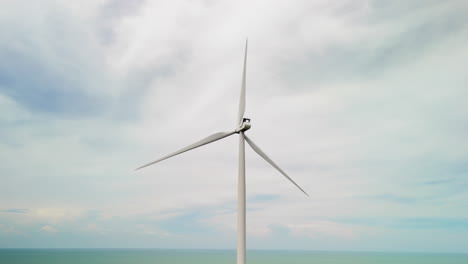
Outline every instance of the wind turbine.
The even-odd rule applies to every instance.
[[[247,142],[253,150],[270,164],[307,196],[309,195],[296,183],[275,163],[248,137],[244,133],[251,128],[250,119],[244,117],[246,102],[246,75],[247,53],[248,39],[246,42],[243,68],[241,92],[239,106],[238,116],[235,130],[228,132],[222,132],[216,133],[177,151],[140,167],[135,170],[137,170],[151,165],[180,154],[227,137],[235,134],[239,134],[239,156],[238,179],[238,217],[237,222],[238,226],[237,233],[237,264],[246,264],[246,209],[245,178],[245,142]]]

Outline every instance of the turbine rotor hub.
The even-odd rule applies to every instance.
[[[250,119],[248,118],[243,118],[242,122],[238,128],[237,128],[235,132],[238,133],[246,131],[250,129],[251,127]]]

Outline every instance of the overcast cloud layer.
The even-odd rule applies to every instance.
[[[468,252],[468,76],[466,72],[468,57],[468,5],[466,1],[351,1],[135,1],[125,0],[49,1],[3,0],[0,14],[0,247],[152,247],[175,248],[235,248],[238,137],[234,136],[137,172],[134,168],[213,133],[232,130],[236,119],[245,38],[249,37],[246,116],[253,118],[249,136],[311,195],[307,198],[251,150],[247,149],[248,248]]]

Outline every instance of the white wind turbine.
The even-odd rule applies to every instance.
[[[246,41],[241,91],[237,123],[236,124],[237,128],[233,131],[229,132],[222,132],[216,133],[177,151],[138,168],[136,170],[146,167],[177,155],[199,147],[227,137],[235,134],[239,134],[239,155],[238,178],[238,206],[237,253],[237,264],[246,264],[246,205],[245,182],[245,141],[249,144],[252,149],[276,169],[306,195],[309,195],[297,184],[275,163],[249,138],[243,133],[251,128],[250,119],[244,117],[246,102],[246,73],[247,51],[247,46],[248,42]]]

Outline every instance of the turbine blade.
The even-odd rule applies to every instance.
[[[268,157],[252,140],[245,135],[244,136],[246,141],[254,151],[258,154],[275,168],[282,174],[298,188],[306,195],[309,196],[303,189],[288,176],[285,172]]]
[[[199,147],[213,142],[229,136],[235,133],[235,131],[231,131],[233,132],[224,132],[216,133],[205,138],[188,146],[177,151],[171,154],[165,156],[155,161],[149,163],[145,165],[141,166],[134,170],[138,170],[142,168],[146,167],[164,160],[180,154]]]
[[[239,103],[238,120],[237,119],[238,123],[236,125],[242,124],[241,123],[244,116],[246,104],[246,69],[247,57],[247,53],[248,39],[246,40],[245,51],[244,62],[242,78],[242,82],[240,99]]]

